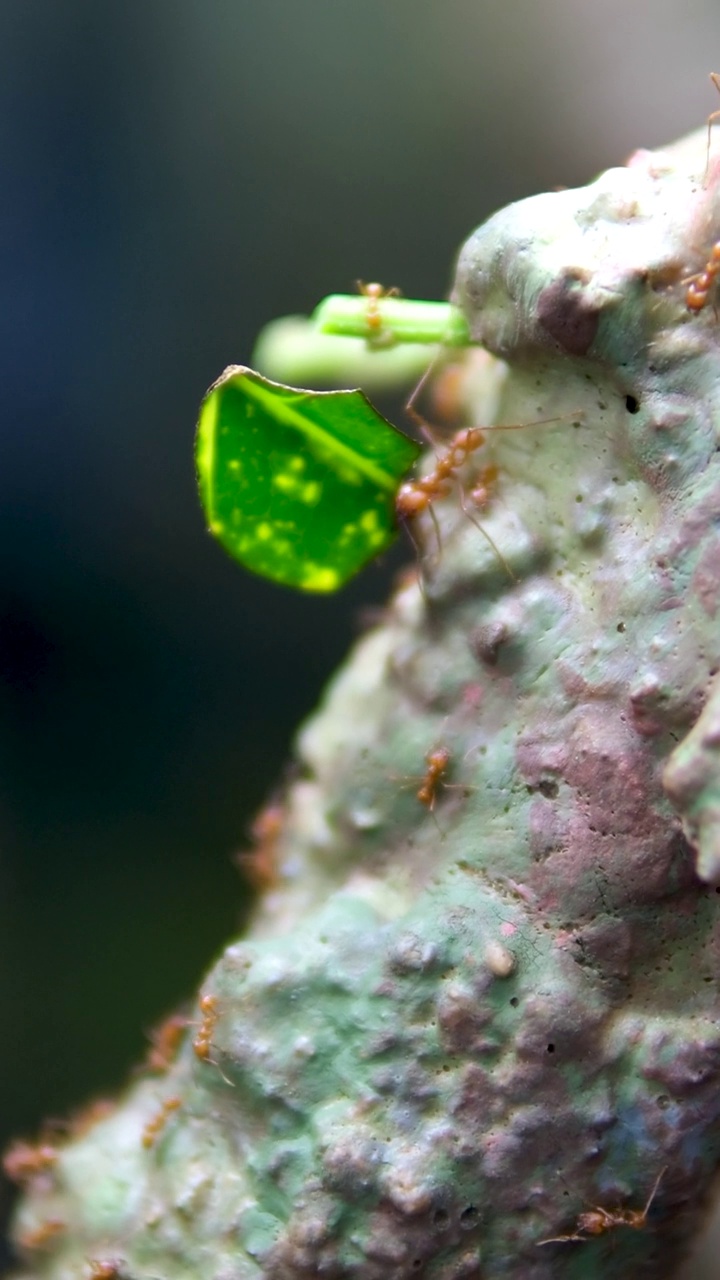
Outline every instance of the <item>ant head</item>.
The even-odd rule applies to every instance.
[[[430,750],[427,754],[425,758],[429,768],[438,771],[446,769],[449,763],[451,754],[448,748],[442,747],[437,747]]]

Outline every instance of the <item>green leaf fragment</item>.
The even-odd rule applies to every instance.
[[[196,445],[196,454],[200,492],[210,529],[232,556],[253,572],[307,592],[334,592],[364,565],[390,545],[396,534],[394,501],[400,480],[420,454],[420,447],[383,418],[360,390],[319,392],[283,386],[244,366],[230,366],[210,389],[201,406]]]

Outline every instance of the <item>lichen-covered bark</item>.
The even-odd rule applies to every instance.
[[[149,1075],[34,1178],[16,1221],[30,1276],[69,1280],[104,1262],[123,1277],[306,1280],[316,1276],[369,1280],[669,1276],[696,1224],[720,1158],[720,896],[719,693],[709,696],[720,664],[720,330],[714,306],[687,311],[685,278],[702,270],[720,223],[718,164],[705,171],[705,133],[659,154],[642,153],[584,189],[541,196],[510,207],[477,231],[461,252],[454,293],[483,352],[468,361],[463,387],[470,424],[528,424],[492,433],[468,465],[461,489],[469,494],[474,467],[496,464],[499,474],[485,510],[469,512],[460,492],[438,503],[441,550],[430,520],[420,529],[423,586],[407,581],[390,604],[385,622],[362,640],[299,741],[301,774],[265,821],[256,869],[277,873],[247,937],[230,945],[202,984],[205,1001],[166,1075]],[[427,752],[440,746],[451,756],[432,811],[416,798]],[[578,1227],[589,1206],[600,1206],[598,1234]],[[43,1223],[61,1223],[43,1242]]]

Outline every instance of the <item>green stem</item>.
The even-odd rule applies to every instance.
[[[335,387],[362,386],[366,391],[379,392],[410,386],[420,378],[437,352],[437,348],[395,343],[386,347],[372,347],[363,338],[341,337],[319,332],[315,324],[303,317],[287,317],[269,323],[259,335],[251,362],[260,372],[273,379],[294,386],[328,386]]]
[[[312,321],[320,333],[363,338],[379,349],[392,342],[403,343],[440,344],[455,347],[468,346],[471,341],[465,317],[459,309],[450,303],[389,297],[376,299],[361,295],[331,295],[323,300],[313,313]],[[380,324],[376,329],[371,322],[373,317],[379,318]]]

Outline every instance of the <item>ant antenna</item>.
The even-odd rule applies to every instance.
[[[475,518],[466,505],[466,496],[462,485],[459,485],[460,499],[460,504],[464,513],[470,521],[478,530],[486,540],[488,544],[511,581],[517,584],[518,578],[513,572],[507,560],[486,528]],[[431,514],[435,515],[430,507]]]
[[[405,403],[404,410],[406,414],[416,426],[427,443],[435,450],[438,446],[438,442],[428,421],[415,408],[416,403],[429,381],[447,357],[447,349],[442,346],[433,357]]]
[[[706,168],[702,186],[706,186],[709,174],[711,146],[711,135],[713,123],[720,118],[720,108],[708,115],[707,124],[707,141]],[[716,90],[720,93],[720,73],[710,72],[710,78]]]
[[[667,1164],[660,1171],[656,1179],[641,1215],[643,1223],[646,1218],[650,1208],[654,1200],[661,1182],[667,1170]],[[720,112],[715,113],[720,116]]]

